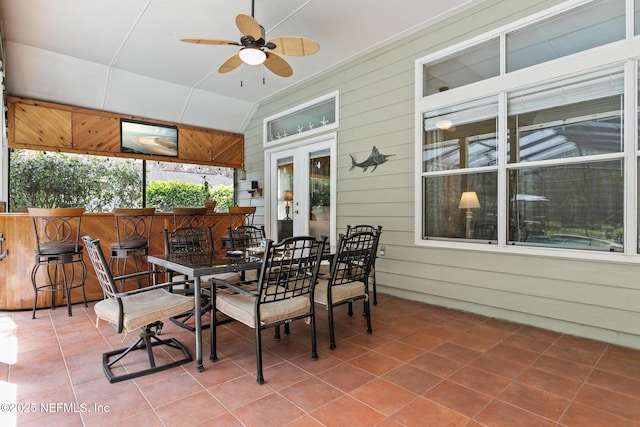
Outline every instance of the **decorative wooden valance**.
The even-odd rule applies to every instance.
[[[136,158],[159,161],[201,164],[233,168],[244,168],[244,135],[240,134],[165,122],[144,118],[88,109],[41,101],[9,97],[7,119],[9,147],[105,156]],[[120,119],[136,120],[163,125],[176,126],[178,130],[179,151],[177,157],[158,156],[134,153],[123,153],[121,149]]]

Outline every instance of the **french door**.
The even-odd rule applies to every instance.
[[[336,135],[332,134],[267,152],[268,172],[267,217],[269,237],[276,241],[295,235],[309,235],[319,238],[323,235],[329,237],[328,244],[335,245],[335,180],[336,172],[335,157]]]

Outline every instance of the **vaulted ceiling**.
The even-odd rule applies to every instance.
[[[450,14],[479,0],[255,0],[255,18],[265,29],[267,40],[280,36],[305,36],[320,43],[320,52],[308,57],[283,56],[293,68],[293,76],[286,78],[276,76],[261,66],[242,65],[236,70],[221,75],[216,69],[229,57],[239,50],[238,46],[181,43],[180,38],[209,38],[239,40],[241,35],[234,21],[238,13],[252,14],[251,0],[0,0],[4,34],[3,49],[6,92],[11,95],[234,132],[242,132],[261,101],[326,70],[390,41],[409,34],[443,16]]]

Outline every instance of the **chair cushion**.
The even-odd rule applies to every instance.
[[[334,304],[353,298],[365,295],[365,287],[364,282],[356,281],[341,285],[333,286],[332,289],[332,303]],[[327,290],[329,281],[325,279],[319,279],[315,287],[314,296],[314,301],[323,305],[328,305]]]
[[[208,276],[204,276],[200,279],[204,282],[214,278],[230,283],[236,283],[240,282],[242,278],[241,273],[237,272],[229,272],[225,273],[219,273],[212,275]]]
[[[271,324],[289,318],[308,313],[311,311],[311,306],[308,296],[304,295],[275,302],[261,304],[260,310],[261,318],[261,325]],[[216,309],[252,328],[256,328],[255,313],[255,305],[256,297],[240,294],[226,294],[222,293],[216,295]]]
[[[42,255],[51,255],[72,253],[76,253],[76,243],[73,241],[68,241],[66,242],[53,242],[41,244],[38,249],[38,253]],[[81,246],[78,246],[78,252],[81,252]]]
[[[111,243],[110,248],[113,249],[137,249],[147,247],[149,243],[148,239],[142,238],[127,238],[120,240],[120,242]]]
[[[171,293],[164,289],[156,289],[149,291],[135,294],[123,297],[122,300],[125,315],[123,325],[124,329],[129,332],[142,327],[153,322],[179,315],[194,308],[194,301],[193,297],[185,296],[178,294]],[[105,299],[95,304],[94,309],[98,318],[118,325],[119,309],[116,299]]]

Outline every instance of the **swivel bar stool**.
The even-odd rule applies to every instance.
[[[63,291],[65,296],[69,316],[72,316],[71,299],[71,290],[75,288],[81,288],[85,307],[87,306],[86,295],[84,285],[86,277],[86,268],[83,258],[83,247],[79,244],[81,219],[83,212],[83,208],[58,208],[54,209],[42,208],[29,208],[28,211],[32,219],[36,242],[35,257],[35,263],[31,274],[32,284],[35,292],[32,316],[35,320],[38,297],[39,292],[46,292],[51,294],[51,309],[55,309],[57,292]],[[40,271],[44,267],[44,274]]]
[[[123,276],[129,273],[135,273],[146,270],[145,258],[148,254],[149,245],[152,222],[155,208],[115,208],[113,212],[115,217],[116,233],[117,240],[110,245],[110,256],[109,267],[115,276]],[[127,263],[129,259],[133,261],[133,271],[127,271]],[[125,291],[124,287],[125,283],[121,281],[121,291]],[[138,288],[142,287],[142,283],[138,280]]]
[[[174,230],[181,228],[185,228],[189,227],[194,228],[205,228],[205,219],[208,208],[206,207],[173,207],[172,211],[174,219]]]

